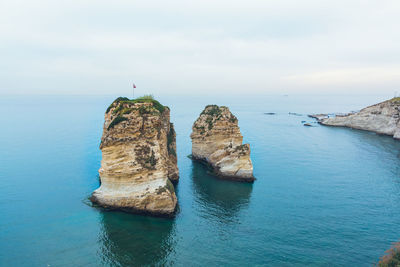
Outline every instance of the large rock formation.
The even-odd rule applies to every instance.
[[[400,111],[399,113],[400,105],[400,98],[395,98],[367,107],[357,112],[342,115],[330,116],[314,115],[313,117],[317,118],[321,124],[331,126],[340,126],[369,131],[392,136],[397,139],[400,139]]]
[[[243,137],[240,132],[237,118],[231,113],[227,107],[214,105],[208,105],[200,115],[193,125],[191,137],[192,141],[192,158],[196,160],[200,160],[209,164],[213,169],[214,173],[222,178],[250,182],[254,181],[252,163],[250,157],[250,144],[242,144]]]
[[[92,202],[104,207],[157,215],[172,215],[176,208],[177,200],[172,182],[178,182],[179,176],[176,154],[175,134],[173,125],[170,121],[170,109],[149,97],[145,97],[134,100],[130,100],[126,98],[117,98],[106,111],[102,138],[100,148],[102,152],[101,168],[99,170],[101,185],[98,189],[94,191],[91,198]]]

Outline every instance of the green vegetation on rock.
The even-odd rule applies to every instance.
[[[201,114],[202,115],[207,115],[206,122],[208,125],[208,130],[210,130],[213,128],[214,124],[213,125],[214,119],[217,120],[218,120],[221,118],[222,114],[222,110],[216,105],[207,105],[206,107]]]
[[[135,154],[137,162],[141,164],[142,167],[148,169],[152,169],[154,170],[157,163],[157,159],[153,150],[150,146],[146,145],[140,145],[135,148]]]
[[[154,98],[152,95],[145,95],[141,97],[139,97],[133,100],[129,100],[130,103],[153,103],[153,107],[156,109],[161,113],[163,113],[166,107],[161,104],[156,100]]]
[[[393,267],[400,266],[400,243],[396,243],[394,244],[393,245],[391,249],[390,249],[385,253],[387,254],[383,256],[378,263],[378,266],[383,267]]]
[[[128,120],[127,118],[122,115],[133,113],[133,111],[138,110],[141,115],[147,114],[156,115],[160,114],[164,111],[166,107],[161,104],[151,95],[146,95],[132,100],[126,97],[119,97],[113,101],[113,103],[107,108],[106,113],[109,113],[113,108],[112,114],[117,117],[113,120],[108,127],[108,130],[112,129],[114,126],[123,121]],[[134,106],[126,105],[124,104],[134,104],[137,103],[152,103],[152,106],[141,106],[138,108]]]
[[[115,126],[116,125],[123,121],[129,120],[126,118],[121,116],[117,116],[110,124],[107,129],[108,130],[109,130]]]
[[[141,106],[139,109],[139,113],[142,115],[146,114],[157,115],[159,114],[159,111],[153,107],[151,106]]]
[[[149,159],[149,161],[150,165],[154,167],[156,165],[157,161],[155,157],[154,151],[152,149],[151,151],[151,155]]]
[[[216,105],[207,105],[205,109],[201,114],[201,115],[204,114],[212,116],[219,117],[222,113],[221,109]]]
[[[119,114],[120,111],[124,108],[123,105],[124,104],[119,104],[116,109],[113,110],[113,114]]]
[[[112,104],[107,108],[106,113],[108,113],[114,105],[114,103],[117,103],[123,101],[129,101],[129,98],[125,97],[118,97],[118,98],[114,100]]]
[[[106,113],[108,113],[113,107],[117,107],[113,112],[113,114],[118,114],[118,116],[123,109],[124,111],[124,105],[122,104],[128,103],[126,104],[145,103],[152,103],[154,108],[155,109],[161,113],[163,113],[166,107],[161,104],[156,100],[154,98],[152,95],[144,95],[144,96],[133,99],[132,100],[126,97],[119,97],[113,101],[113,102],[107,109]]]
[[[214,122],[220,120],[223,116],[222,111],[223,113],[223,109],[229,109],[225,106],[222,106],[220,107],[216,105],[207,105],[206,107],[200,115],[205,115],[207,116],[206,120],[205,120],[208,125],[208,130],[211,130],[214,126]],[[238,122],[237,121],[237,118],[233,115],[232,114],[230,118],[228,118],[229,122],[234,123]]]
[[[232,123],[236,123],[237,121],[237,119],[233,114],[232,117],[230,117],[229,121]]]
[[[175,131],[174,130],[172,123],[170,125],[170,130],[168,134],[167,135],[167,145],[168,153],[174,155],[176,158],[176,153],[174,149],[171,144],[174,142]]]
[[[204,134],[205,132],[205,128],[206,127],[202,126],[195,125],[194,127],[198,130],[200,130],[200,134]]]
[[[175,191],[174,187],[172,183],[168,178],[166,184],[165,188],[160,186],[157,190],[157,194],[160,194],[164,192],[169,191],[171,194],[175,192]]]
[[[135,110],[134,108],[126,108],[122,109],[120,113],[122,114],[120,115],[128,114]]]
[[[211,130],[213,127],[213,117],[212,116],[208,116],[206,119],[206,123],[208,124],[208,130]]]

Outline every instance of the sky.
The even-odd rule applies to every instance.
[[[400,90],[400,0],[248,0],[244,1],[224,0],[167,0],[146,1],[124,0],[70,0],[66,1],[42,0],[1,0],[0,5],[0,94],[46,94],[125,95],[130,93],[132,81],[136,84],[138,93],[159,95],[188,94],[284,94],[301,93],[385,94],[392,96]]]

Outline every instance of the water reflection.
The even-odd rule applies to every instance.
[[[119,212],[101,212],[101,218],[102,230],[99,238],[101,243],[99,252],[98,253],[104,265],[113,266],[122,266],[165,265],[168,255],[173,252],[176,244],[175,235],[175,225],[174,220],[170,219],[148,217],[144,216],[140,216]]]
[[[226,223],[227,222],[234,221],[240,210],[248,206],[253,184],[229,181],[218,179],[210,175],[206,167],[197,162],[192,162],[192,170],[193,188],[195,200],[199,206],[198,209],[206,216],[213,216],[217,217],[219,221]]]

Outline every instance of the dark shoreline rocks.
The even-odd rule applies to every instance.
[[[293,112],[289,112],[288,114],[290,115],[297,116],[304,116],[302,114]]]

